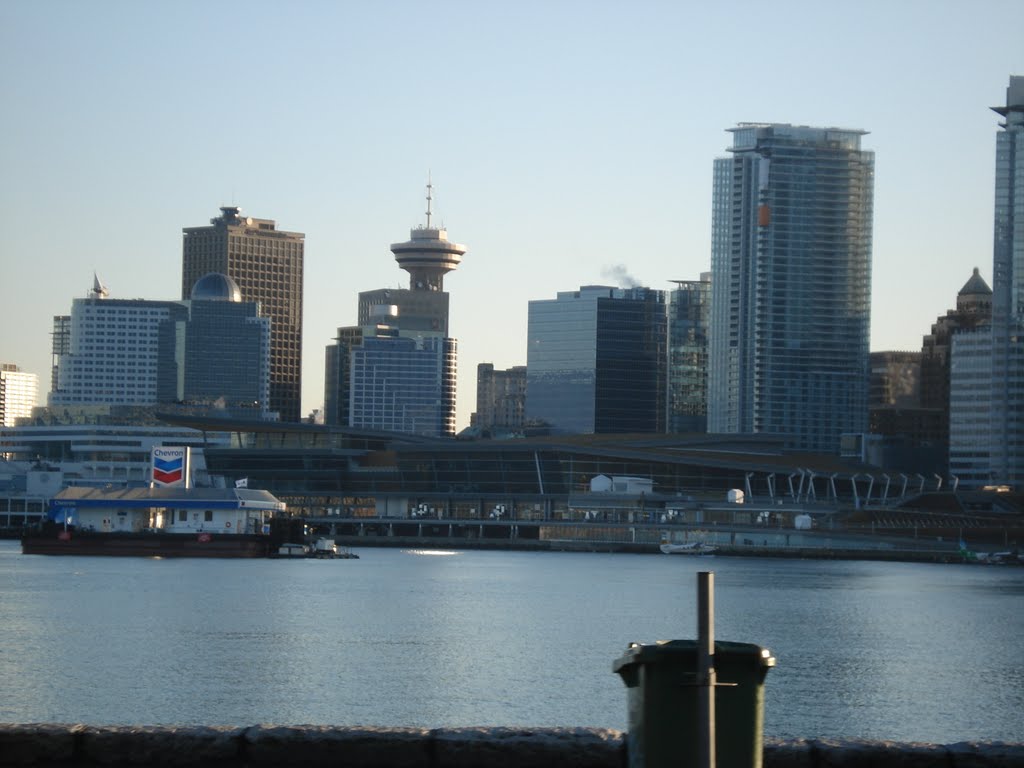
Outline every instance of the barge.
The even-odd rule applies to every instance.
[[[285,505],[267,491],[241,488],[216,488],[154,487],[126,489],[71,488],[65,489],[51,500],[47,521],[37,530],[25,534],[21,541],[23,554],[173,557],[268,557],[292,532],[294,521],[273,516],[285,512]]]

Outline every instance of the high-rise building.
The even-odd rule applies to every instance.
[[[210,226],[183,228],[182,299],[189,299],[194,283],[209,273],[225,274],[238,284],[243,302],[259,302],[260,315],[271,318],[270,410],[278,412],[283,421],[299,422],[301,414],[304,234],[278,230],[273,220],[242,217],[240,207],[221,207],[221,216],[210,220]]]
[[[867,431],[874,152],[860,149],[864,131],[774,124],[743,124],[733,128],[732,157],[715,159],[712,237],[712,315],[710,333],[708,431],[722,433],[768,433],[783,436],[792,448],[837,453],[841,434]]]
[[[74,300],[70,317],[70,339],[67,352],[58,356],[58,385],[49,396],[50,407],[89,406],[148,406],[177,403],[235,409],[258,418],[268,418],[270,339],[270,318],[260,317],[254,302],[242,302],[239,287],[225,275],[210,273],[195,283],[190,301],[123,300],[107,298],[106,292],[93,291],[91,297]]]
[[[1003,485],[1024,488],[1024,76],[1011,76],[1006,94],[1006,105],[992,108],[1004,119],[996,138],[996,152],[991,327],[954,335],[950,373],[950,472],[966,486]]]
[[[0,426],[7,427],[15,427],[17,419],[30,417],[37,402],[38,384],[38,375],[20,369],[17,365],[4,363],[0,365]]]
[[[327,347],[325,361],[325,423],[438,436],[455,435],[456,405],[457,341],[449,336],[449,294],[443,290],[443,275],[459,266],[467,246],[449,241],[446,229],[432,224],[432,184],[427,184],[426,226],[412,229],[409,241],[390,245],[398,265],[410,274],[409,289],[381,289],[359,293],[358,326],[339,328],[334,344]]]
[[[496,369],[492,363],[479,363],[477,370],[476,410],[471,416],[471,426],[486,429],[498,428],[512,430],[520,430],[525,424],[525,407],[527,376],[527,366],[515,366],[504,370]]]
[[[707,432],[708,334],[710,315],[711,273],[702,273],[697,281],[674,280],[677,287],[669,292],[668,315],[668,431],[673,433],[692,432]]]
[[[616,288],[605,286],[583,286],[577,291],[559,292],[554,300],[529,301],[528,328],[526,415],[527,425],[544,425],[554,433],[665,433],[666,417],[667,321],[664,292],[646,288]]]
[[[70,315],[53,316],[53,323],[51,335],[51,370],[50,391],[56,390],[58,386],[58,362],[61,356],[70,353],[71,323]]]

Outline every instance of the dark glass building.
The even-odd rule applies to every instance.
[[[707,432],[707,418],[708,333],[710,317],[711,279],[710,273],[702,273],[699,281],[674,281],[677,287],[670,292],[668,310],[668,432]]]
[[[553,433],[561,434],[665,432],[666,421],[666,365],[667,321],[664,292],[645,288],[615,288],[604,286],[582,286],[578,291],[558,293],[555,300],[538,300],[529,302],[526,413],[527,425],[544,425]]]

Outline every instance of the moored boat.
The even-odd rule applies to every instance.
[[[660,547],[660,551],[665,554],[704,555],[711,555],[716,551],[716,547],[702,542],[672,543],[666,540],[662,540]]]

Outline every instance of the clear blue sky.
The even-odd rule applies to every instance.
[[[863,146],[876,152],[872,349],[918,349],[932,322],[949,308],[976,265],[991,284],[994,145],[998,117],[987,108],[1003,103],[1010,74],[1024,74],[1024,4],[1021,0],[814,2],[445,2],[177,2],[6,0],[0,7],[0,265],[0,360],[40,374],[43,403],[49,380],[51,320],[90,288],[95,270],[117,298],[179,299],[182,227],[204,225],[224,203],[306,234],[304,413],[322,404],[324,350],[338,327],[354,324],[358,291],[408,284],[388,249],[424,220],[424,184],[432,171],[437,212],[454,240],[470,246],[461,267],[447,277],[453,335],[459,339],[459,427],[475,406],[476,363],[525,364],[527,303],[583,284],[612,283],[617,268],[649,287],[670,288],[671,279],[695,279],[710,266],[711,161],[724,153],[736,122],[765,121],[866,129]]]

